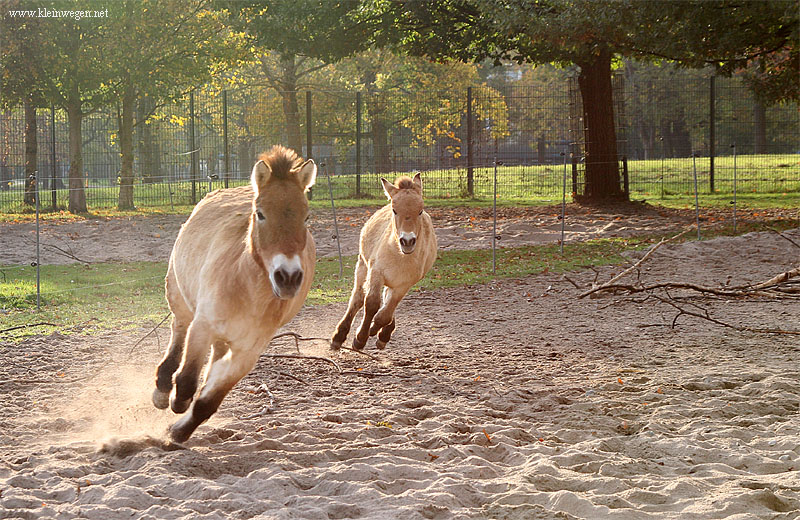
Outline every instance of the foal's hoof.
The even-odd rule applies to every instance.
[[[173,412],[177,414],[182,414],[190,407],[192,400],[191,398],[187,400],[183,401],[179,401],[173,397],[170,398],[170,407]]]
[[[386,348],[387,342],[379,340],[377,340],[376,343],[376,348],[380,350],[382,350]]]
[[[152,395],[152,401],[154,405],[157,409],[165,409],[169,406],[170,402],[170,396],[169,392],[163,392],[156,388]]]
[[[353,339],[352,348],[355,350],[363,350],[366,345],[366,341],[362,342],[360,341],[356,338]]]
[[[337,350],[341,349],[342,345],[342,343],[341,341],[333,340],[331,342],[331,347],[333,350]]]

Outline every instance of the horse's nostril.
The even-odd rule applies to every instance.
[[[409,246],[414,246],[416,242],[416,238],[412,238],[407,242],[409,242]]]
[[[303,277],[303,272],[300,270],[298,270],[294,272],[289,281],[292,286],[297,287],[301,284]]]

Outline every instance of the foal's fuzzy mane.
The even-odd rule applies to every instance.
[[[401,176],[396,180],[395,184],[397,188],[402,189],[415,189],[416,186],[411,178],[407,176]]]
[[[264,161],[269,167],[271,171],[271,175],[277,178],[288,178],[289,172],[296,169],[301,166],[302,160],[295,151],[280,145],[275,145],[267,152],[262,153],[258,158]]]

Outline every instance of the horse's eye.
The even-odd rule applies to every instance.
[[[259,220],[264,220],[265,218],[263,214],[260,210],[258,210],[256,211],[256,215],[258,219]]]
[[[304,220],[306,222],[308,222],[310,218],[310,214],[307,214]]]
[[[423,211],[424,210],[420,210],[419,215],[422,215]]]
[[[397,211],[393,208],[392,210],[395,215],[397,215]]]

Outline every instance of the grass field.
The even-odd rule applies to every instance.
[[[104,329],[124,329],[158,323],[168,312],[164,296],[163,282],[166,269],[166,262],[131,262],[83,265],[79,264],[41,266],[41,311],[36,311],[35,268],[26,266],[0,266],[0,329],[45,322],[55,324],[55,329],[74,332]],[[546,271],[560,273],[585,267],[622,263],[621,253],[626,250],[647,247],[660,237],[651,236],[622,239],[602,239],[566,245],[564,255],[560,255],[557,244],[503,249],[498,250],[496,275],[492,273],[491,250],[441,252],[433,269],[414,291],[430,291],[440,288],[487,283],[496,278],[515,278]],[[307,306],[347,301],[351,289],[355,256],[344,258],[344,277],[338,278],[339,267],[337,258],[322,258],[317,261],[314,283],[306,301]],[[785,229],[797,226],[797,221],[782,220],[739,226],[738,234],[770,228]],[[54,329],[48,326],[20,329],[3,333],[4,339],[19,338]],[[704,238],[733,234],[730,228],[704,232]]]
[[[629,161],[631,199],[645,199],[653,203],[676,206],[694,203],[694,170],[696,166],[701,205],[717,205],[723,200],[730,202],[734,188],[734,157],[715,157],[715,193],[710,192],[709,158],[697,158],[694,166],[691,158]],[[736,158],[736,195],[751,204],[765,203],[768,207],[795,198],[800,192],[800,155],[749,155]],[[521,205],[540,205],[561,202],[564,168],[561,164],[536,166],[500,166],[497,172],[497,195],[502,204]],[[467,201],[483,204],[491,201],[493,194],[494,168],[474,168],[474,197],[467,197],[466,169],[434,170],[422,172],[426,196],[431,204],[463,204]],[[174,183],[136,184],[134,198],[139,210],[131,213],[188,213],[192,207],[191,182],[183,181]],[[385,202],[379,180],[382,175],[391,179],[396,175],[365,173],[359,179],[354,175],[337,175],[330,179],[334,198],[340,206],[358,206],[379,204]],[[93,214],[116,214],[118,186],[92,186],[86,190],[88,206]],[[7,221],[30,215],[34,209],[22,203],[22,191],[0,192],[0,219]],[[320,174],[313,192],[312,206],[325,207],[330,204],[328,178]],[[51,191],[40,195],[46,218],[64,218],[64,213],[51,211]],[[208,190],[223,187],[222,181],[196,183],[196,200],[202,198]],[[57,205],[63,208],[67,203],[67,190],[57,190]],[[571,166],[567,166],[567,199],[573,191]],[[231,180],[230,186],[245,184],[247,180]],[[578,188],[581,192],[582,173],[578,172]]]

